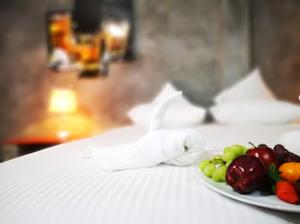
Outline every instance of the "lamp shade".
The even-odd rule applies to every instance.
[[[54,113],[71,113],[77,111],[77,102],[75,92],[69,89],[53,89],[51,93],[49,107],[49,112]]]

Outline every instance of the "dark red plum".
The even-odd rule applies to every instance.
[[[278,166],[286,162],[300,162],[300,156],[293,153],[287,150],[283,145],[277,144],[274,148],[274,152],[277,158],[278,164]]]

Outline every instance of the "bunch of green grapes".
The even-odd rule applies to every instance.
[[[223,151],[222,158],[225,161],[229,163],[230,163],[236,158],[241,155],[245,154],[248,149],[248,148],[242,145],[235,144],[235,145],[225,147]]]
[[[227,168],[234,159],[241,155],[245,154],[247,150],[248,149],[244,146],[240,145],[234,145],[226,147],[225,147],[222,155],[217,155],[212,158],[213,159],[207,160],[203,160],[199,165],[200,170],[202,171],[204,175],[211,178],[215,181],[220,182],[224,182],[225,180]]]
[[[203,160],[199,165],[200,170],[208,177],[212,178],[215,181],[220,182],[224,182],[225,180],[227,165],[226,161],[223,160],[221,156],[216,156],[209,160]]]

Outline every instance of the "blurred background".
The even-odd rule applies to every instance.
[[[0,2],[0,68],[0,125],[0,141],[4,144],[11,139],[10,145],[42,144],[51,145],[69,138],[68,133],[60,133],[60,139],[53,138],[53,131],[61,122],[60,118],[49,118],[51,99],[53,100],[53,89],[58,88],[71,89],[76,100],[75,107],[81,111],[81,115],[71,119],[70,123],[75,119],[86,128],[90,128],[99,133],[112,128],[131,123],[126,114],[129,109],[138,104],[150,101],[168,80],[182,90],[191,102],[208,107],[212,102],[213,97],[221,90],[246,75],[251,68],[259,67],[266,82],[279,99],[297,102],[300,88],[300,1],[294,0],[165,0],[108,0],[104,1],[96,0],[79,1],[65,0],[11,0]],[[45,18],[51,10],[64,9],[73,10],[76,2],[80,17],[89,10],[101,8],[100,14],[108,16],[112,13],[116,17],[127,20],[130,32],[126,38],[126,52],[116,60],[111,55],[102,53],[100,57],[108,59],[103,62],[108,68],[102,74],[91,77],[79,77],[73,69],[57,70],[55,62],[49,68],[49,49],[53,51],[53,46],[49,48],[49,21]],[[2,161],[16,153],[11,149],[2,147]],[[90,135],[83,132],[76,135],[73,139]],[[80,22],[99,18],[97,16]],[[36,134],[40,138],[31,138]],[[87,11],[82,10],[86,5]]]

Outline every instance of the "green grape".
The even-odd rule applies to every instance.
[[[236,144],[236,145],[229,146],[224,148],[224,151],[222,157],[226,162],[228,162],[233,160],[239,156],[243,154],[247,151],[247,148],[245,146],[239,145]]]
[[[215,170],[215,165],[211,163],[210,163],[205,166],[203,171],[204,175],[208,176],[206,177],[211,177],[213,173]]]
[[[231,163],[233,161],[228,161],[227,163],[226,161],[225,167],[228,168],[228,167]]]
[[[212,162],[213,163],[216,165],[218,164],[222,164],[224,161],[222,157],[222,155],[217,155],[213,157]]]
[[[226,146],[228,147],[225,147],[223,151],[226,152],[232,152],[233,151],[231,146]]]
[[[236,154],[233,152],[229,150],[225,151],[224,150],[222,157],[223,160],[227,162],[234,160],[236,158]]]
[[[216,168],[212,174],[212,179],[215,181],[220,182],[224,182],[225,180],[226,173],[227,167],[223,165],[221,165],[217,168]]]
[[[244,147],[240,145],[234,145],[230,147],[233,152],[237,155],[240,155],[244,153]]]
[[[225,180],[226,172],[227,168],[231,162],[234,159],[235,155],[234,151],[228,147],[228,149],[222,154],[224,155],[216,155],[210,160],[203,160],[199,165],[200,170],[202,171],[204,175],[211,178],[215,181],[220,182],[224,182]],[[227,154],[228,158],[228,161],[225,161],[223,157],[226,156]]]
[[[215,155],[215,157],[214,155],[212,159],[215,160],[221,160],[222,158],[222,156],[220,155]]]
[[[209,160],[204,160],[200,162],[199,167],[202,172],[206,166],[207,165],[212,161]]]
[[[245,154],[248,149],[248,148],[242,145],[233,145],[235,151],[237,155],[240,155]]]
[[[243,154],[246,154],[249,149],[250,148],[245,147],[247,146],[242,146],[244,151]]]

